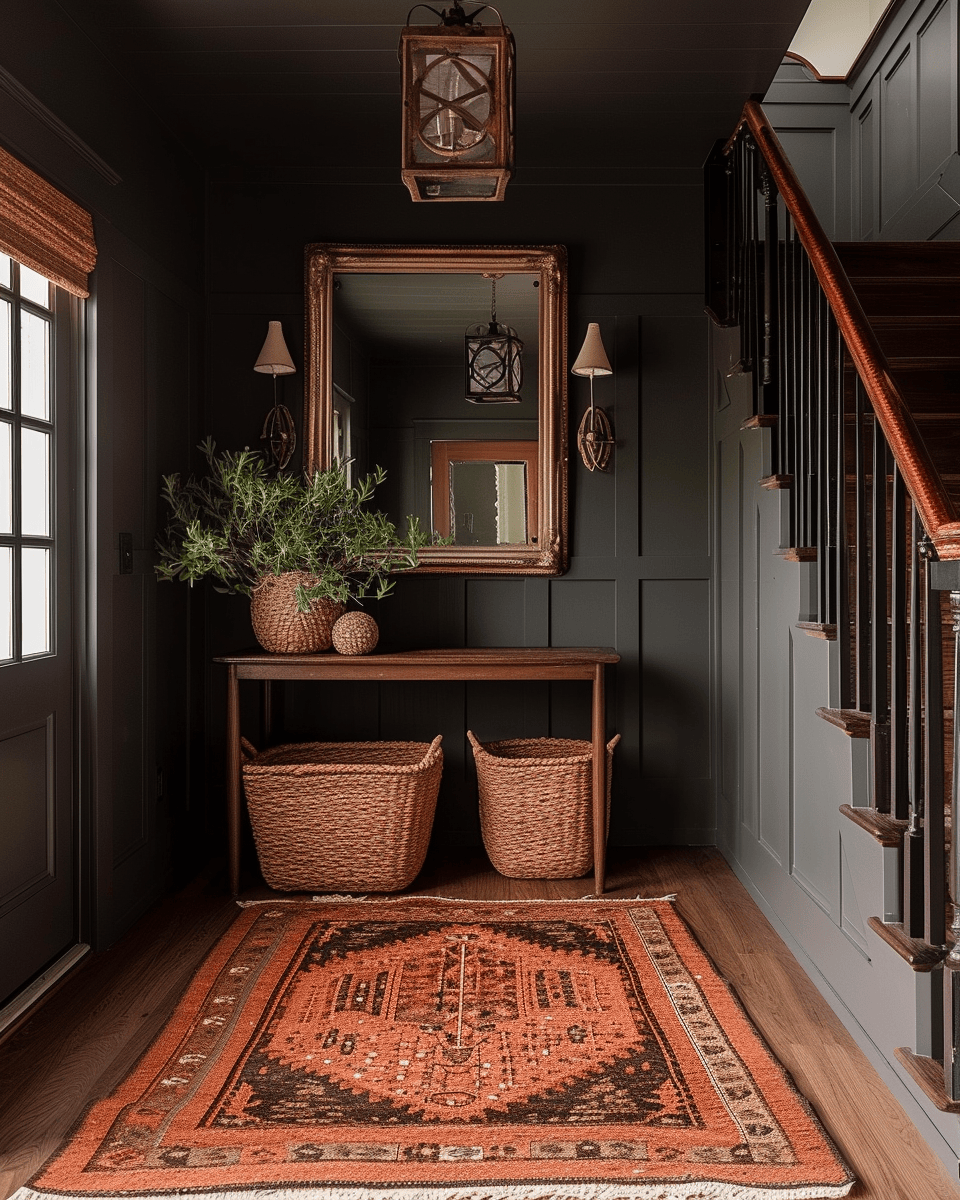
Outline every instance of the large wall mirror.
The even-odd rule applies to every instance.
[[[387,474],[374,503],[402,528],[408,513],[451,543],[422,551],[420,571],[556,575],[567,568],[566,346],[566,255],[563,247],[407,247],[313,244],[306,248],[307,357],[304,452],[308,471],[346,461],[355,477],[382,465]],[[468,399],[466,334],[476,329],[488,334],[494,302],[497,324],[514,330],[521,343],[522,382],[510,402]],[[479,371],[500,369],[497,357],[477,360]]]

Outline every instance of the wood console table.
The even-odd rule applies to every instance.
[[[606,782],[604,666],[619,662],[619,655],[611,648],[556,648],[476,648],[428,650],[346,657],[335,653],[303,655],[277,655],[258,650],[214,659],[228,666],[227,709],[227,804],[229,885],[234,896],[239,892],[242,801],[239,700],[239,680],[260,680],[268,686],[274,681],[290,680],[324,682],[363,680],[374,682],[404,681],[537,680],[583,680],[592,682],[593,818],[595,892],[600,895],[604,889],[606,834]]]

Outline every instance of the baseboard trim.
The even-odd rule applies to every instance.
[[[30,1009],[39,1001],[89,953],[92,948],[87,944],[81,943],[72,947],[67,951],[0,1010],[0,1038],[4,1035],[25,1016]]]
[[[717,848],[740,881],[859,1047],[930,1148],[944,1164],[950,1176],[955,1178],[958,1167],[958,1155],[937,1127],[915,1092],[908,1085],[894,1064],[883,1052],[797,940],[780,919],[777,913],[756,886],[724,839],[718,835]]]

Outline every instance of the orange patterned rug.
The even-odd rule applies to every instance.
[[[847,1195],[853,1179],[808,1108],[668,901],[464,902],[426,897],[386,901],[282,902],[248,906],[206,960],[161,1036],[113,1096],[94,1105],[67,1146],[18,1194],[17,1200],[51,1196],[140,1198],[197,1192],[237,1200],[418,1200],[808,1200]]]

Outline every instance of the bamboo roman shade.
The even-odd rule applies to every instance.
[[[97,253],[91,215],[0,147],[0,251],[38,272],[76,296],[89,296],[88,276],[95,266]]]

